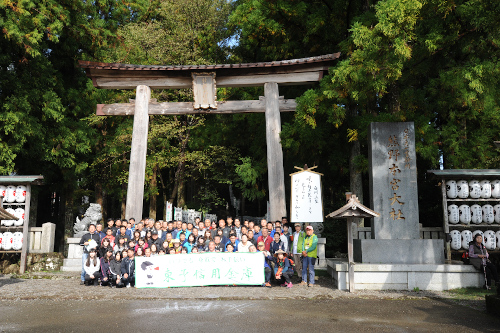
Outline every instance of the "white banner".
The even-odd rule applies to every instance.
[[[151,257],[135,257],[136,288],[155,288],[201,286],[212,285],[261,285],[265,282],[264,273],[264,255],[260,252],[255,253],[203,253],[168,255],[163,255]]]
[[[166,217],[165,221],[169,222],[172,221],[173,208],[173,204],[172,203],[167,201],[166,204]]]
[[[323,222],[323,210],[321,184],[321,174],[311,171],[304,170],[293,174],[291,174],[292,187],[291,204],[291,223],[300,223]]]

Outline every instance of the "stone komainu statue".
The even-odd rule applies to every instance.
[[[85,233],[89,225],[98,223],[102,218],[102,212],[101,205],[96,203],[90,203],[90,207],[86,211],[82,220],[77,217],[74,226],[74,231],[75,235]]]

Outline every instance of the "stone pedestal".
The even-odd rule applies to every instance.
[[[62,271],[81,271],[82,267],[82,261],[83,247],[79,245],[80,239],[82,238],[67,238],[68,248],[68,257],[64,261]]]
[[[444,264],[444,241],[441,239],[421,239],[399,240],[356,239],[353,241],[354,259],[355,262],[378,264]]]
[[[484,275],[475,269],[473,266],[460,264],[456,265],[445,265],[423,264],[419,265],[381,264],[360,264],[356,263],[354,267],[355,290],[413,290],[417,288],[421,290],[430,290],[439,291],[459,288],[474,287],[478,288],[484,286]],[[341,290],[348,290],[349,282],[348,266],[346,260],[334,259],[328,259],[328,273],[332,276],[335,286]]]
[[[325,258],[325,254],[326,238],[318,238],[317,251],[318,258],[315,267],[316,268],[326,269],[327,265],[326,259]]]

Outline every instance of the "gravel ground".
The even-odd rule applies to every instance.
[[[455,294],[445,291],[398,291],[394,290],[384,291],[378,291],[362,290],[351,293],[335,289],[331,278],[322,276],[318,277],[315,287],[311,288],[295,284],[291,289],[276,286],[272,288],[241,286],[223,286],[151,289],[92,287],[81,286],[79,273],[71,272],[59,272],[55,273],[33,273],[27,274],[20,278],[14,275],[0,275],[0,300],[39,300],[46,299],[69,300],[88,300],[92,299],[109,300],[117,300],[164,299],[169,300],[184,299],[252,300],[285,299],[335,299],[339,298],[384,299],[390,300],[399,299],[426,299],[426,298],[447,300],[453,303],[470,307],[482,311],[486,311],[484,298],[461,299]]]

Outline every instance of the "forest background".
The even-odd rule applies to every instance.
[[[153,65],[178,65],[274,61],[341,52],[341,59],[316,86],[280,87],[280,95],[298,100],[297,112],[281,114],[285,175],[294,172],[294,166],[313,165],[324,175],[322,182],[325,215],[343,205],[346,191],[353,191],[369,206],[367,144],[367,125],[373,121],[415,121],[419,195],[420,221],[425,226],[440,226],[442,219],[440,192],[435,179],[429,179],[426,170],[441,168],[498,168],[499,152],[493,143],[500,134],[499,89],[500,2],[493,0],[161,0],[115,1],[47,0],[0,0],[0,174],[42,174],[46,185],[34,187],[36,220],[38,224],[49,221],[57,224],[57,248],[62,249],[77,215],[84,212],[87,198],[103,205],[104,217],[122,218],[126,194],[132,125],[132,117],[96,117],[95,104],[125,102],[134,97],[134,91],[97,90],[78,66],[78,60]],[[265,122],[263,113],[230,115],[150,116],[144,215],[159,219],[163,218],[165,200],[171,201],[177,206],[198,209],[223,217],[236,214],[234,199],[240,200],[238,215],[262,216],[266,213],[267,181]],[[346,251],[345,222],[326,221],[324,235],[328,238],[327,257],[334,251]],[[218,100],[258,99],[264,93],[262,88],[218,89]],[[152,97],[162,101],[191,101],[191,90],[155,90]],[[287,199],[290,195],[290,181],[286,179]]]

